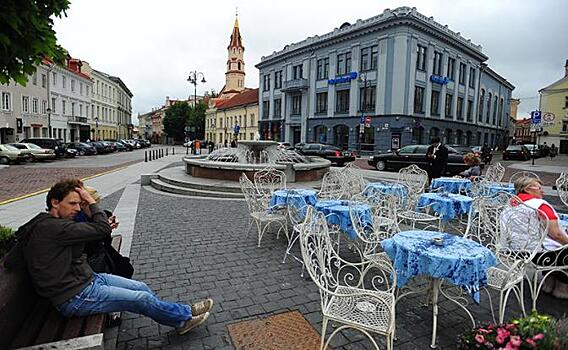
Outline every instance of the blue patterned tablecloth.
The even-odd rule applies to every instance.
[[[485,186],[485,195],[494,195],[498,193],[499,192],[505,192],[511,194],[515,194],[514,184],[504,184],[492,183]]]
[[[349,211],[349,201],[345,200],[323,200],[317,202],[314,206],[316,210],[321,211],[326,217],[328,224],[339,226],[341,230],[347,234],[350,239],[354,239],[357,238],[357,234],[354,230]],[[362,221],[368,223],[368,225],[372,225],[371,212],[370,208],[367,204],[359,203],[354,206],[359,213],[358,214]]]
[[[391,238],[381,241],[382,247],[394,264],[397,275],[397,287],[403,287],[411,278],[421,275],[426,275],[436,278],[441,278],[461,287],[471,294],[474,300],[479,304],[480,287],[487,285],[487,269],[496,265],[496,259],[492,252],[478,243],[462,237],[449,234],[431,231],[405,231],[397,234]],[[439,246],[432,243],[434,236],[443,238],[443,245]]]
[[[394,195],[402,198],[406,198],[408,194],[407,189],[404,185],[393,183],[373,182],[375,183],[370,183],[364,188],[363,195],[368,197],[377,194],[383,194]]]
[[[473,201],[472,197],[457,194],[447,193],[449,194],[429,193],[424,193],[419,198],[417,205],[418,207],[422,207],[433,204],[429,207],[438,214],[442,221],[448,221],[462,214],[469,213],[470,208]]]
[[[472,184],[470,180],[463,178],[442,177],[440,178],[436,178],[432,180],[431,187],[431,191],[436,189],[441,188],[446,192],[458,194],[463,191],[470,192]]]
[[[559,220],[562,225],[567,232],[568,232],[568,214],[563,213],[559,213]]]
[[[274,191],[270,204],[270,208],[281,207],[293,206],[297,208],[300,208],[304,215],[307,209],[305,205],[315,205],[317,201],[317,196],[315,190],[305,189],[283,189]]]

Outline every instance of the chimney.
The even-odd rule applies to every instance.
[[[565,76],[568,76],[568,60],[567,58],[565,65]]]

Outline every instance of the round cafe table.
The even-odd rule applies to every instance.
[[[282,207],[293,206],[298,209],[302,212],[304,216],[307,209],[306,205],[315,205],[317,201],[317,196],[315,191],[310,189],[282,189],[274,191],[273,195],[270,202],[270,208],[280,208]]]
[[[442,189],[446,192],[458,194],[464,192],[470,192],[472,184],[469,179],[462,178],[444,177],[439,177],[441,178],[436,178],[432,180],[431,186],[431,190]]]
[[[408,194],[407,188],[404,185],[396,183],[378,182],[374,182],[367,185],[363,191],[363,195],[368,197],[376,194],[383,195],[385,194],[398,196],[402,198],[406,198]]]
[[[356,233],[351,220],[349,209],[350,201],[344,200],[323,200],[317,202],[313,207],[324,214],[329,225],[335,225],[339,227],[341,231],[345,232],[351,241],[357,237],[357,233]],[[361,203],[356,203],[354,207],[358,212],[358,218],[372,226],[371,209],[367,204]]]

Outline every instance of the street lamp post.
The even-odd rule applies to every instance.
[[[365,113],[368,109],[367,102],[366,97],[367,99],[367,84],[368,82],[367,77],[367,73],[365,72],[360,74],[359,79],[359,80],[363,82],[363,92],[362,109],[361,107],[362,114],[361,121],[359,131],[359,137],[358,150],[359,158],[361,155],[361,151],[362,145],[365,129]]]
[[[48,134],[50,139],[52,137],[51,122],[51,117],[50,119],[51,113],[51,109],[48,107],[46,111],[48,116]]]
[[[199,77],[201,77],[201,83],[206,83],[206,81],[203,73],[201,72],[195,71],[191,71],[187,80],[189,83],[194,85],[194,108],[196,108],[197,104],[196,93],[196,89],[198,82]],[[193,138],[196,138],[195,134]],[[199,130],[199,128],[196,129]]]

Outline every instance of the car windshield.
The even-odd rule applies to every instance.
[[[22,144],[13,144],[9,145],[19,149],[26,149],[26,146]]]
[[[17,151],[19,150],[15,147],[10,145],[0,145],[1,149],[4,150],[13,151]]]
[[[31,144],[31,143],[27,145],[30,149],[42,149],[42,148],[34,144]]]
[[[512,150],[517,151],[522,149],[522,146],[518,145],[511,145],[507,147],[507,150],[512,151]]]
[[[535,150],[537,147],[537,145],[530,144],[526,144],[525,147],[526,147],[530,150]]]

